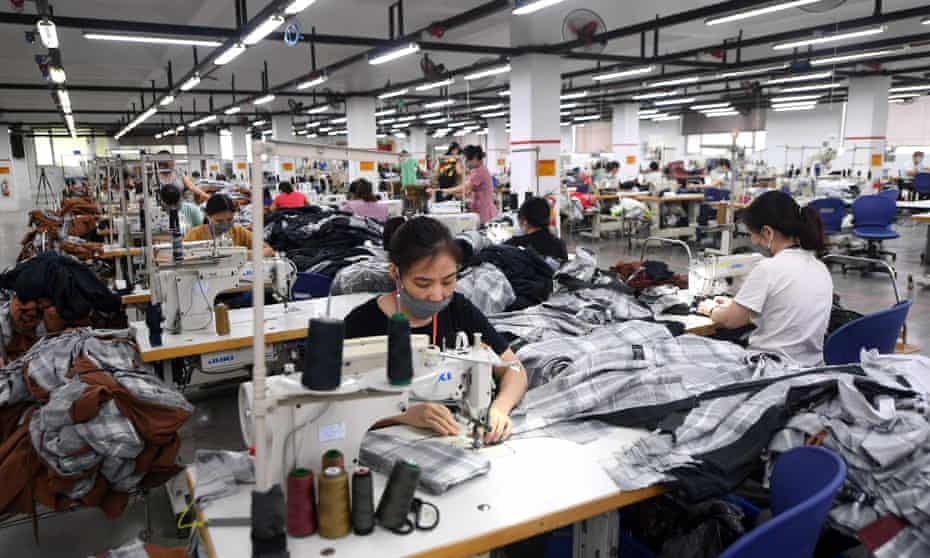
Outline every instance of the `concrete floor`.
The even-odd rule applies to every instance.
[[[39,525],[39,547],[33,543],[32,525],[28,522],[9,529],[0,530],[0,548],[15,549],[18,558],[68,558],[90,555],[127,541],[138,534],[144,527],[144,506],[138,503],[117,520],[107,520],[96,510],[83,510],[44,520]],[[197,448],[244,449],[241,439],[235,388],[217,391],[195,399],[196,413],[182,431],[183,443],[182,457],[189,461]],[[930,350],[930,290],[916,290],[909,295],[907,291],[907,275],[920,273],[920,254],[924,245],[926,227],[913,225],[907,218],[901,218],[897,227],[901,239],[886,243],[886,247],[898,253],[898,284],[902,297],[913,296],[914,303],[908,322],[909,342]],[[893,305],[894,297],[888,277],[879,273],[865,276],[852,272],[845,276],[837,271],[833,274],[836,291],[846,307],[864,313],[876,311]],[[173,539],[174,525],[163,489],[150,496],[149,508],[152,517],[154,542],[169,545],[183,545],[184,541]],[[639,258],[639,249],[628,250],[625,241],[607,240],[596,243],[569,237],[567,241],[570,249],[581,245],[597,253],[601,267],[608,267],[619,260],[634,260]],[[12,239],[18,244],[21,232],[17,223],[0,223],[0,263],[5,263]],[[686,270],[685,254],[681,249],[657,248],[649,253],[669,262],[674,270]],[[11,253],[15,259],[15,245]]]

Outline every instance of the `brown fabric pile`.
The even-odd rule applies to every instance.
[[[33,228],[25,236],[21,242],[23,247],[16,261],[22,261],[31,257],[42,251],[42,247],[36,245],[39,235],[45,234],[46,242],[50,243],[57,240],[67,217],[69,222],[68,229],[68,236],[72,237],[83,238],[94,232],[97,227],[100,211],[98,204],[92,198],[82,197],[70,197],[63,200],[61,210],[57,211],[35,209],[29,212],[29,225]],[[89,252],[86,247],[76,247],[73,242],[69,248],[71,252],[63,247],[65,251],[79,257],[86,259],[94,256],[96,252],[92,248]]]
[[[630,287],[636,289],[642,289],[664,285],[673,285],[681,289],[688,289],[688,276],[681,274],[673,274],[667,271],[667,265],[662,272],[655,272],[653,266],[662,266],[661,262],[645,262],[645,267],[639,262],[629,262],[621,260],[609,269],[614,272]]]

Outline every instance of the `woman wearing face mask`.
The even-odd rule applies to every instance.
[[[817,366],[823,363],[823,343],[829,320],[833,299],[833,285],[831,276],[825,265],[815,257],[824,249],[823,225],[816,209],[809,207],[802,208],[788,195],[777,190],[760,195],[745,211],[743,219],[750,232],[753,244],[761,246],[768,256],[749,275],[735,298],[719,297],[701,304],[698,310],[722,328],[733,329],[754,323],[756,327],[749,337],[749,349],[755,352],[773,354],[805,367]]]
[[[210,197],[206,205],[206,212],[209,222],[191,229],[184,238],[184,242],[211,240],[228,234],[234,246],[244,247],[251,250],[252,246],[252,232],[245,228],[233,222],[236,209],[236,205],[228,195],[217,193]],[[263,252],[264,256],[273,256],[273,250],[265,243]]]
[[[488,430],[485,434],[485,443],[495,443],[508,437],[511,429],[510,412],[523,396],[527,385],[526,373],[506,341],[490,324],[484,315],[460,293],[455,292],[456,276],[460,263],[461,251],[446,227],[437,221],[426,217],[418,217],[407,222],[394,233],[390,248],[390,270],[397,286],[396,291],[373,299],[352,311],[345,320],[347,338],[386,336],[388,319],[397,312],[404,314],[410,322],[412,334],[427,334],[436,346],[454,347],[457,332],[464,332],[471,341],[475,333],[482,333],[482,339],[503,361],[516,363],[515,367],[495,368],[494,373],[499,388],[490,409]],[[452,414],[444,405],[427,403],[410,406],[404,414],[384,420],[377,425],[405,424],[431,430],[444,435],[459,435],[459,428]]]
[[[464,149],[465,165],[469,171],[469,175],[462,184],[452,188],[439,189],[438,191],[444,194],[464,197],[469,194],[471,198],[471,210],[479,214],[480,223],[484,224],[494,218],[497,212],[494,202],[493,182],[490,173],[484,163],[485,154],[480,146],[469,145]]]

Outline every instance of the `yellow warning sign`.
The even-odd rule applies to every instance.
[[[556,176],[556,160],[539,160],[537,163],[537,176],[544,177]]]

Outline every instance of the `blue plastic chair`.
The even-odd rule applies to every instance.
[[[324,275],[312,272],[298,272],[292,291],[292,300],[303,300],[313,298],[320,298],[328,295],[333,280],[329,277]]]
[[[879,259],[883,256],[890,256],[892,261],[896,261],[896,254],[892,252],[881,250],[881,243],[885,240],[897,239],[899,235],[892,227],[896,214],[897,207],[896,202],[888,196],[874,195],[861,197],[854,202],[852,208],[854,219],[854,226],[853,235],[867,241],[867,249],[851,251],[849,255],[858,255],[873,259]],[[865,269],[869,271],[875,269],[870,267]]]
[[[930,195],[930,173],[918,173],[914,178],[914,184],[913,182],[914,189],[918,196],[918,198],[922,196]]]
[[[845,462],[832,451],[820,447],[804,446],[785,452],[776,462],[772,476],[770,492],[773,517],[738,540],[722,554],[720,558],[808,558],[812,557],[825,520],[835,495],[846,478],[847,468]]]
[[[836,198],[824,198],[811,201],[808,205],[817,210],[823,223],[825,234],[829,236],[842,233],[842,223],[845,216],[846,210],[844,202],[840,199]]]
[[[891,354],[895,352],[898,339],[913,301],[906,300],[898,303],[891,308],[862,317],[845,324],[835,331],[827,340],[824,347],[824,357],[827,365],[840,365],[860,362],[861,349],[877,349],[880,354]]]
[[[896,202],[899,198],[900,194],[898,189],[886,189],[881,191],[876,195],[888,198]]]

